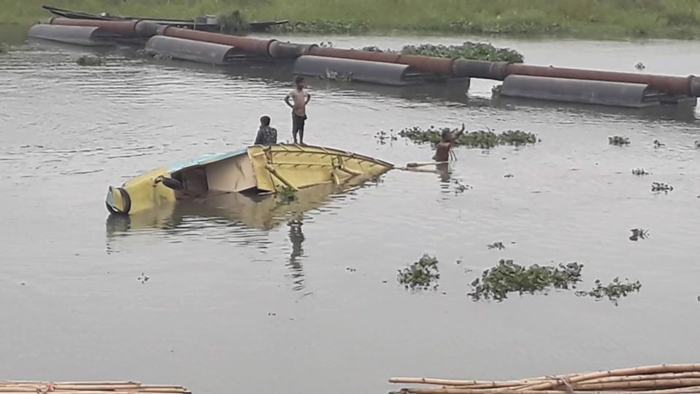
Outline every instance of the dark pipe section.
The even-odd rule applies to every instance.
[[[102,28],[104,30],[109,32],[126,36],[136,36],[136,26],[140,21],[113,21],[95,20],[79,19],[57,18],[52,18],[49,23],[53,25],[74,26],[89,26]]]
[[[247,37],[243,37],[185,29],[174,27],[168,27],[158,33],[170,37],[187,39],[192,40],[232,46],[242,51],[256,54],[265,57],[270,57],[270,53],[269,48],[272,42],[277,40],[265,40]]]
[[[649,86],[645,84],[628,83],[560,78],[537,77],[520,75],[509,75],[505,80],[500,89],[500,94],[505,97],[513,97],[576,103],[635,108],[641,108],[650,106],[661,105],[658,96],[649,94]]]
[[[114,45],[113,34],[96,27],[82,26],[66,26],[58,25],[38,24],[31,27],[28,33],[29,37],[33,38],[53,41],[76,45],[89,46],[107,46]]]
[[[452,76],[452,67],[453,59],[438,58],[414,55],[402,55],[398,53],[381,52],[377,52],[320,47],[313,47],[308,50],[309,55],[337,58],[399,64],[407,65],[420,72],[437,74],[444,76]]]
[[[454,59],[452,66],[452,74],[456,77],[463,77],[487,79],[502,80],[506,77],[507,62],[493,62],[473,60],[469,60],[462,58]]]
[[[301,56],[306,54],[313,47],[318,47],[314,44],[310,45],[288,43],[277,41],[273,41],[269,47],[269,53],[272,58],[277,59],[295,59]]]
[[[193,61],[200,63],[218,65],[223,65],[230,64],[236,57],[235,48],[231,46],[164,36],[154,36],[149,39],[145,46],[146,53],[156,54],[174,59]]]
[[[367,61],[304,55],[298,58],[295,63],[294,72],[296,74],[319,77],[325,79],[332,79],[334,75],[328,75],[337,73],[341,79],[346,79],[350,81],[365,82],[384,85],[401,86],[423,82],[423,75],[413,72],[410,66],[398,64]]]

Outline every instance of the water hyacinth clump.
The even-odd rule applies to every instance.
[[[504,246],[503,242],[495,242],[495,243],[487,245],[487,247],[489,250],[496,249],[501,250],[505,249],[505,244]]]
[[[527,267],[516,264],[511,260],[500,260],[498,266],[484,271],[481,277],[474,280],[471,284],[473,291],[467,294],[475,301],[492,299],[496,301],[507,299],[508,294],[515,292],[521,295],[525,293],[533,294],[537,292],[546,292],[552,289],[564,289],[575,288],[576,283],[581,282],[581,272],[583,265],[577,263],[561,264],[557,266],[544,266],[534,265]]]
[[[640,239],[644,240],[645,239],[649,237],[649,235],[648,230],[647,230],[640,228],[630,229],[632,234],[629,238],[629,240],[633,241],[637,241]]]
[[[632,174],[635,175],[640,176],[648,175],[652,174],[646,171],[642,168],[635,168],[637,169],[632,169]]]
[[[437,266],[438,260],[434,257],[424,254],[419,260],[401,270],[399,270],[397,280],[401,284],[407,289],[416,290],[414,289],[422,290],[437,289],[438,285],[436,282],[440,277],[439,271]]]
[[[508,145],[519,146],[538,142],[536,134],[518,130],[509,130],[498,134],[491,131],[480,131],[466,132],[453,142],[455,146],[463,146],[487,149],[502,145]],[[430,143],[435,145],[441,141],[443,129],[438,129],[432,126],[428,129],[423,129],[418,126],[404,129],[399,132],[399,136],[409,139],[414,142],[419,143]],[[458,132],[460,129],[447,129],[454,133]]]
[[[674,190],[673,186],[670,185],[665,183],[659,182],[653,182],[652,184],[651,191],[654,192],[662,192],[667,193]]]
[[[619,277],[616,277],[612,282],[604,286],[600,280],[598,279],[594,282],[595,286],[591,291],[580,291],[576,292],[576,296],[589,296],[597,299],[598,300],[606,297],[617,305],[619,300],[634,292],[639,292],[642,286],[639,281],[631,282],[627,278],[624,282],[620,281]]]
[[[416,45],[405,45],[400,53],[410,55],[418,55],[443,58],[462,58],[474,60],[495,61],[522,63],[524,59],[522,54],[510,48],[499,48],[487,43],[480,43],[467,41],[460,45],[434,45],[430,44]]]
[[[610,137],[609,138],[609,143],[610,145],[621,146],[625,146],[630,144],[630,142],[629,138],[624,137],[620,136],[612,136]]]
[[[375,134],[375,138],[379,144],[383,145],[387,143],[388,142],[392,142],[398,140],[398,137],[391,131],[387,133],[386,131],[381,131]]]

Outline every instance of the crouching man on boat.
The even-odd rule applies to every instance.
[[[441,141],[437,145],[436,152],[433,158],[436,162],[446,162],[450,160],[451,154],[454,155],[451,151],[451,148],[456,140],[464,133],[465,129],[465,125],[463,123],[460,131],[453,133],[448,129],[444,129],[442,132],[442,137]]]
[[[269,116],[262,116],[260,119],[260,126],[255,139],[254,145],[272,145],[277,143],[277,129],[270,127],[271,120]]]

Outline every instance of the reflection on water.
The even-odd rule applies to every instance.
[[[300,257],[302,257],[304,252],[302,245],[305,239],[302,229],[303,223],[303,219],[299,218],[299,219],[290,220],[287,224],[289,227],[289,239],[292,245],[292,251],[289,258],[289,263],[288,265],[292,272],[291,275],[294,281],[294,290],[300,290],[304,289],[303,282],[304,277]]]

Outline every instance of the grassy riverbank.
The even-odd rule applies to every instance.
[[[168,17],[192,17],[203,14],[218,14],[240,9],[249,20],[291,19],[293,31],[324,33],[358,33],[399,30],[441,34],[455,34],[557,36],[587,38],[618,38],[641,37],[666,38],[700,38],[700,0],[439,0],[435,1],[423,0],[138,0],[0,0],[0,23],[28,24],[49,16],[40,6],[45,3],[64,8],[96,12],[106,11],[114,14]]]

